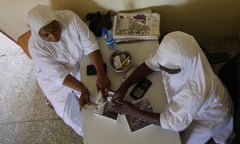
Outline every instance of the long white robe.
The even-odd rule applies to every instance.
[[[168,102],[168,105],[165,111],[160,114],[160,121],[161,127],[179,132],[184,130],[184,134],[183,143],[194,144],[203,144],[211,137],[218,143],[224,143],[232,131],[233,126],[232,121],[232,107],[229,95],[222,83],[214,73],[204,54],[195,39],[191,35],[178,31],[170,33],[164,37],[156,53],[145,61],[146,65],[153,70],[160,71],[159,64],[165,67],[172,69],[181,68],[180,72],[176,74],[169,74],[163,71],[162,72],[163,82]]]
[[[39,5],[31,10],[29,13],[29,24],[31,28],[32,35],[29,41],[29,47],[30,53],[35,64],[38,77],[38,81],[40,86],[44,93],[51,102],[57,114],[70,126],[80,135],[82,135],[82,117],[78,101],[75,97],[80,95],[80,93],[75,91],[72,89],[63,85],[63,81],[68,74],[70,74],[80,81],[80,70],[79,72],[80,62],[81,58],[85,55],[87,55],[94,51],[98,49],[98,45],[95,37],[92,32],[88,29],[87,25],[75,14],[71,11],[67,10],[57,11],[53,11],[45,6]],[[48,42],[43,40],[39,37],[38,33],[39,29],[54,20],[56,20],[59,22],[62,29],[61,37],[58,42]]]

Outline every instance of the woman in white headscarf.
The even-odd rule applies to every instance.
[[[228,93],[222,83],[214,73],[204,54],[195,39],[191,35],[178,31],[168,34],[164,37],[156,53],[150,57],[134,71],[131,75],[118,89],[112,100],[119,107],[115,108],[121,113],[130,115],[134,115],[154,124],[159,125],[163,128],[179,132],[183,131],[182,140],[184,144],[205,144],[209,139],[213,138],[216,143],[220,144],[224,143],[230,135],[233,129],[232,116],[232,104]],[[137,109],[130,103],[122,100],[129,87],[141,79],[152,73],[154,71],[161,71],[162,73],[163,83],[168,102],[168,104],[165,111],[161,113],[151,113]]]
[[[89,56],[96,68],[98,76],[97,77],[97,86],[102,92],[105,95],[104,91],[110,87],[110,82],[104,71],[102,59],[95,36],[89,30],[87,26],[76,14],[69,10],[54,11],[47,6],[43,5],[38,5],[28,12],[28,22],[30,26],[32,35],[29,41],[29,50],[36,67],[39,85],[59,116],[64,120],[64,122],[74,129],[80,136],[83,136],[82,127],[82,115],[80,109],[86,104],[91,104],[89,97],[90,93],[88,89],[80,80],[80,70],[79,70],[81,58],[85,55]]]

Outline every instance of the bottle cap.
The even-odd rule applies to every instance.
[[[107,33],[108,29],[104,27],[103,29],[102,27],[102,33],[105,34]]]

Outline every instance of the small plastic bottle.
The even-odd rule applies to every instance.
[[[111,31],[106,28],[103,28],[102,31],[104,40],[106,44],[109,48],[110,49],[112,50],[116,48],[116,43],[114,39]]]

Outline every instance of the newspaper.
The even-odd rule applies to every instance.
[[[131,115],[126,115],[126,117],[129,127],[132,133],[133,132],[134,132],[147,126],[151,124],[151,123],[148,122],[141,119],[142,118],[135,117]],[[153,112],[153,109],[148,99],[148,97],[144,97],[144,98],[137,100],[133,101],[132,103],[137,107],[140,109],[150,112]]]
[[[115,17],[114,15],[113,32],[113,36],[117,43],[118,42],[132,40],[157,40],[160,35],[160,14],[158,13],[147,13],[143,12],[141,13],[138,12],[134,13],[118,13]]]

